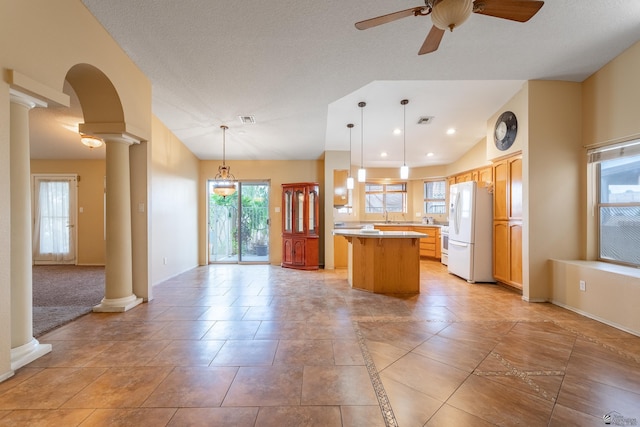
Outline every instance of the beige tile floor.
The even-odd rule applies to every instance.
[[[349,289],[345,271],[302,272],[261,265],[217,265],[197,268],[154,287],[155,300],[122,314],[89,314],[40,338],[41,342],[53,344],[52,352],[18,371],[14,377],[0,384],[0,426],[368,426],[604,426],[603,414],[613,413],[613,423],[640,422],[640,338],[549,304],[528,304],[518,294],[495,285],[469,284],[451,275],[437,262],[421,261],[421,295],[388,297]]]

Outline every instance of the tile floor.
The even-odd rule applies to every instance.
[[[0,384],[0,426],[367,426],[604,426],[603,414],[612,414],[611,426],[640,422],[640,338],[549,304],[527,304],[514,292],[495,285],[469,284],[448,274],[438,262],[421,261],[421,295],[384,297],[348,288],[345,271],[303,272],[262,265],[217,265],[197,268],[156,286],[154,300],[121,314],[89,314],[40,338],[40,342],[53,344],[53,352],[17,371],[15,376]]]

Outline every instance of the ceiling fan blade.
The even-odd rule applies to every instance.
[[[418,53],[420,55],[421,55],[433,52],[437,50],[441,41],[445,31],[438,28],[434,25],[431,29]]]
[[[427,8],[425,6],[421,6],[405,10],[400,11],[370,19],[358,22],[354,25],[357,29],[362,30],[374,27],[380,25],[388,23],[406,17],[414,15],[415,16],[429,14],[422,11]]]
[[[519,22],[525,22],[532,18],[539,10],[543,5],[545,1],[531,0],[474,0],[474,12],[480,14],[496,17]]]

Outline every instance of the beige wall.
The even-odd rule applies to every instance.
[[[232,174],[240,181],[269,181],[271,190],[269,203],[270,219],[270,263],[274,265],[280,265],[282,256],[282,194],[281,185],[285,183],[306,182],[318,182],[320,187],[320,224],[324,224],[324,193],[325,189],[324,160],[305,160],[291,161],[269,160],[241,161],[233,160],[225,162],[231,167]],[[199,237],[199,261],[200,265],[208,264],[207,233],[207,181],[214,178],[222,162],[218,160],[212,161],[202,161],[200,166],[199,191]],[[320,238],[320,263],[324,265],[324,233]],[[277,207],[280,212],[275,212]]]
[[[153,267],[151,271],[151,284],[156,284],[198,265],[198,243],[201,238],[198,233],[198,205],[204,201],[199,199],[198,187],[200,162],[155,116],[153,120],[151,151],[151,194],[149,207],[151,228],[150,262]]]
[[[609,142],[623,141],[640,137],[640,120],[638,120],[638,111],[640,111],[640,86],[638,79],[640,68],[640,43],[639,41],[583,82],[583,95],[584,101],[582,106],[583,122],[583,135],[584,145],[599,145]]]
[[[104,194],[105,160],[31,160],[31,174],[42,174],[50,173],[59,174],[77,174],[79,178],[78,186],[77,215],[77,228],[78,253],[77,264],[82,265],[105,265],[104,216]],[[84,212],[79,212],[81,207]]]
[[[523,154],[523,236],[523,254],[526,254],[527,266],[524,270],[523,296],[530,301],[546,301],[550,299],[550,275],[548,259],[553,258],[578,259],[581,255],[582,240],[581,233],[582,204],[584,195],[582,190],[580,177],[584,169],[582,163],[584,157],[582,149],[581,87],[580,83],[549,81],[530,81],[528,85],[529,110],[528,123],[529,138]]]
[[[569,258],[561,258],[570,261],[555,261],[552,278],[552,302],[640,335],[640,314],[633,304],[639,300],[640,280],[636,269],[622,267],[589,261],[576,263]],[[640,106],[640,83],[637,77],[640,73],[640,42],[630,48],[582,83],[582,137],[584,145],[601,145],[608,142],[616,142],[640,137],[640,122],[637,117]],[[579,258],[593,259],[597,242],[593,220],[586,195],[589,191],[586,151],[582,148],[577,162],[580,173],[579,192],[582,196],[578,215],[575,219],[580,225],[582,253]],[[579,280],[586,281],[586,292],[579,292]]]

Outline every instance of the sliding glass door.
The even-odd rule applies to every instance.
[[[208,236],[209,258],[210,263],[269,263],[269,183],[244,181],[237,184],[237,191],[232,196],[222,197],[213,193],[213,188],[211,180],[208,186],[208,208],[209,219]]]

